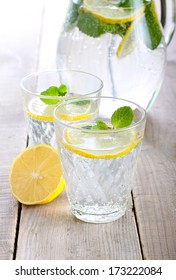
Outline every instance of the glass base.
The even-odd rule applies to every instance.
[[[126,210],[118,210],[114,212],[110,213],[102,214],[96,214],[86,213],[82,211],[73,209],[71,209],[71,210],[73,214],[76,218],[85,222],[92,223],[107,223],[115,221],[122,217],[125,214]]]

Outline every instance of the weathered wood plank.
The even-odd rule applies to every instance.
[[[27,207],[23,206],[22,211],[22,216],[20,226],[18,246],[17,255],[17,259],[141,259],[141,255],[137,232],[132,208],[131,206],[125,217],[118,221],[108,224],[95,225],[82,222],[75,219],[70,212],[66,196],[63,194],[48,205],[32,207]],[[56,47],[58,36],[58,28],[56,28],[56,21],[58,14],[58,10],[60,6],[59,2],[54,1],[53,5],[46,8],[49,3],[47,0],[45,10],[45,15],[43,29],[43,34],[41,40],[39,69],[50,68],[55,65],[55,52],[52,51],[57,48]],[[51,41],[53,45],[49,45]],[[48,41],[46,37],[50,38]]]
[[[148,117],[143,150],[138,165],[138,172],[136,178],[136,185],[134,189],[134,198],[143,250],[144,259],[176,259],[176,120],[175,116],[176,104],[176,54],[176,35],[172,41],[172,45],[168,49],[168,63],[164,83],[160,93],[153,107],[149,113]]]
[[[0,16],[0,36],[1,40],[0,49],[0,94],[1,98],[0,103],[0,121],[1,125],[0,142],[0,152],[1,156],[0,173],[0,259],[12,259],[13,253],[17,219],[18,205],[15,199],[11,196],[9,188],[8,179],[9,168],[13,158],[17,154],[26,146],[26,132],[22,107],[22,101],[21,92],[19,84],[22,77],[32,71],[34,71],[37,63],[36,56],[38,50],[40,26],[42,11],[42,1],[27,1],[19,0],[13,1],[7,0],[1,3]]]
[[[140,250],[135,227],[134,218],[131,208],[128,210],[126,215],[116,222],[105,224],[90,224],[82,222],[76,219],[70,212],[66,195],[63,193],[50,204],[46,205],[31,207],[23,207],[18,246],[17,259],[72,259],[76,260],[97,259],[141,259]]]

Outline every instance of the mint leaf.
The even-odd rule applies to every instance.
[[[95,129],[100,130],[105,130],[109,129],[109,128],[106,123],[100,120],[97,120],[96,123],[96,125],[92,126],[91,129],[94,129],[97,130]]]
[[[86,12],[84,13],[80,13],[77,24],[78,27],[81,32],[87,35],[95,38],[100,36],[101,35],[105,33],[105,32],[102,27],[99,20],[90,13]]]
[[[100,36],[105,33],[109,33],[121,35],[119,36],[123,37],[126,33],[126,32],[129,27],[131,23],[112,24],[102,22],[97,18],[90,13],[88,12],[83,12],[79,14],[77,25],[80,31],[85,34],[87,35],[95,38]]]
[[[97,130],[105,130],[109,129],[109,128],[106,123],[100,120],[97,120],[96,123],[96,125],[89,125],[82,127],[86,129]]]
[[[132,109],[130,109],[132,108],[128,106],[124,106],[119,108],[112,114],[111,121],[111,122],[114,128],[121,128],[129,126],[132,122],[134,114]]]
[[[46,90],[40,93],[40,95],[45,96],[51,96],[56,97],[61,96],[65,96],[66,92],[67,94],[67,89],[66,85],[62,84],[59,87],[53,86],[50,87]],[[56,104],[60,101],[57,99],[52,99],[40,98],[43,103],[44,101],[44,103],[49,105],[54,104]]]
[[[140,20],[139,25],[139,33],[142,40],[147,47],[152,50],[156,49],[160,43],[163,35],[161,30],[159,22],[157,18],[157,16],[153,7],[152,8],[152,3],[150,3],[146,5],[145,12],[145,16]]]
[[[58,96],[65,96],[66,92],[67,94],[67,89],[66,85],[63,84],[62,83],[58,89]]]
[[[117,34],[122,37],[126,34],[127,30],[131,24],[131,22],[124,23],[118,24],[113,24],[105,23],[100,21],[101,26],[105,33],[109,32],[109,33],[113,34]]]

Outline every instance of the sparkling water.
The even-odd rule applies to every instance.
[[[54,123],[52,122],[44,121],[33,119],[27,116],[26,117],[28,127],[29,139],[29,143],[30,145],[37,144],[42,144],[40,143],[48,144],[52,146],[55,146],[55,138],[54,127]]]
[[[122,58],[117,58],[115,55],[116,50],[121,40],[120,36],[116,36],[111,34],[105,34],[98,38],[92,38],[80,32],[76,26],[71,31],[62,33],[59,40],[57,62],[58,67],[77,69],[84,71],[88,71],[98,76],[102,79],[104,84],[103,95],[107,95],[115,97],[122,98],[132,101],[142,106],[143,108],[148,109],[154,100],[161,86],[164,77],[165,59],[165,50],[162,41],[156,50],[149,50],[144,44],[140,43],[127,55]]]
[[[62,146],[59,147],[61,157],[63,174],[66,184],[66,189],[71,208],[71,210],[76,217],[84,221],[98,223],[109,222],[117,219],[124,215],[126,210],[130,195],[132,184],[132,179],[136,164],[137,158],[141,145],[139,144],[128,153],[120,157],[108,159],[91,159],[80,156],[66,149]]]

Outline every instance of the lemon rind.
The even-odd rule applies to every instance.
[[[70,115],[58,114],[57,117],[62,120],[69,121],[77,121],[90,118],[91,116],[92,118],[93,113],[89,113],[91,114],[76,115],[74,116],[73,114],[72,116]]]
[[[29,118],[41,121],[44,121],[53,122],[54,120],[53,116],[47,116],[37,115],[32,113],[28,111],[27,110],[26,114]]]
[[[78,149],[72,146],[68,145],[64,143],[63,146],[67,149],[74,153],[79,155],[80,156],[92,159],[109,159],[121,157],[125,155],[131,151],[141,140],[142,139],[138,140],[134,143],[129,146],[129,147],[125,149],[120,152],[114,154],[110,154],[106,153],[108,154],[97,155],[86,152],[84,150]]]
[[[60,181],[57,188],[45,199],[41,201],[34,203],[37,204],[45,204],[50,202],[60,194],[63,190],[65,185],[65,181],[63,177],[64,176],[61,176]]]

